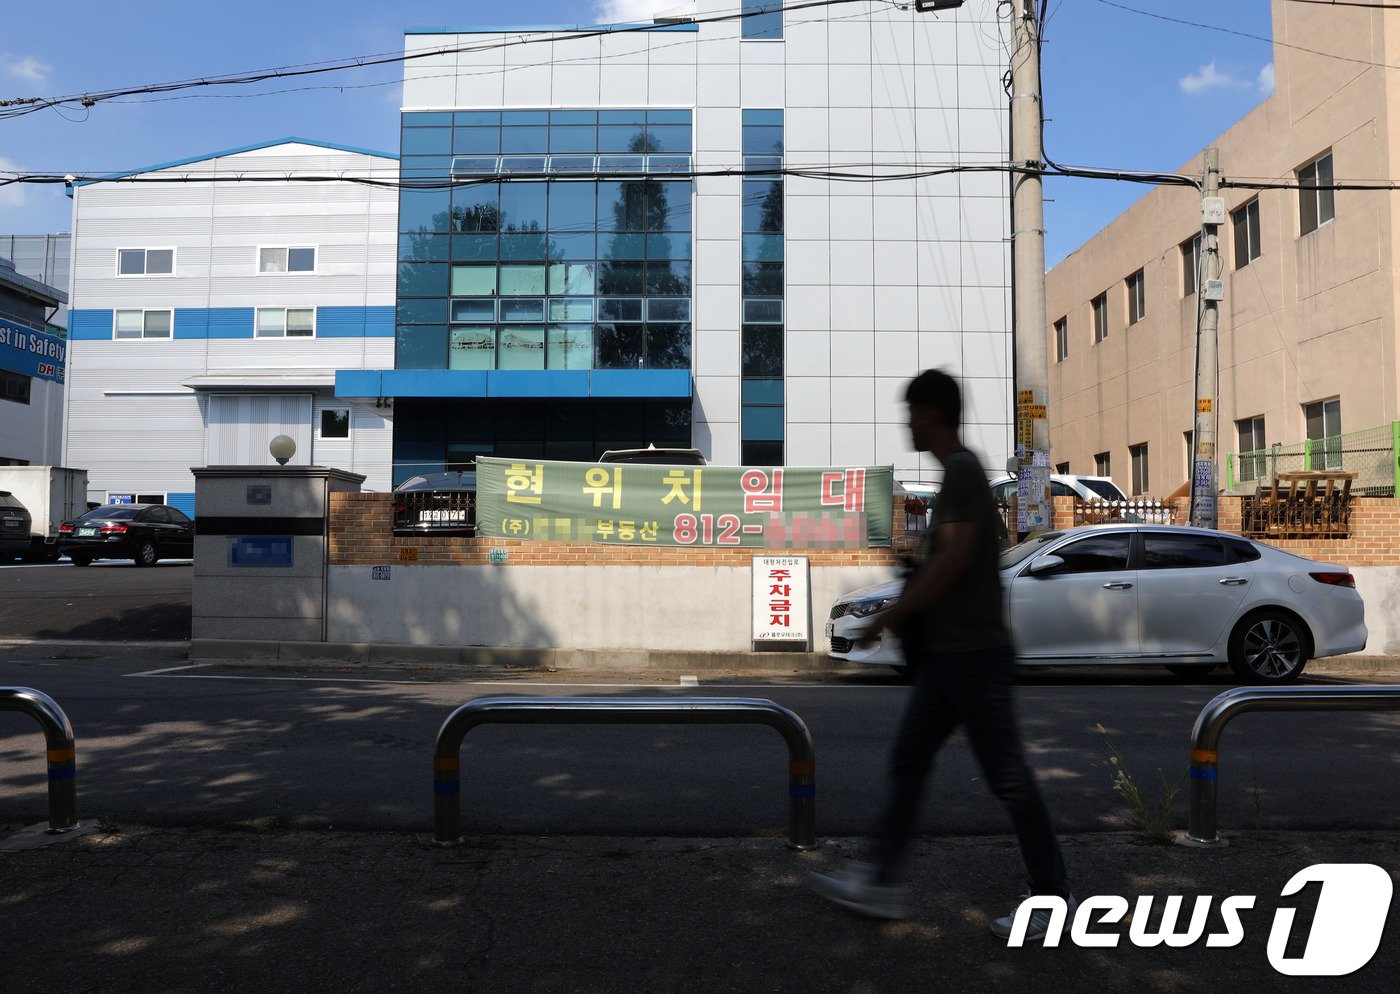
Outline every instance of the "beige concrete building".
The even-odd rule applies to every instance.
[[[1219,230],[1224,299],[1221,305],[1218,440],[1219,477],[1225,485],[1227,454],[1383,427],[1387,447],[1397,411],[1397,263],[1400,259],[1400,194],[1392,192],[1238,188],[1228,183],[1344,181],[1400,176],[1400,75],[1378,64],[1400,65],[1400,15],[1384,11],[1273,1],[1276,91],[1217,140],[1229,219]],[[1198,296],[1193,246],[1202,225],[1198,191],[1191,188],[1157,187],[1047,274],[1051,459],[1063,473],[1111,473],[1124,489],[1162,497],[1188,481]],[[1250,489],[1256,460],[1235,461],[1236,489]],[[1323,455],[1335,442],[1318,442],[1313,467],[1340,456]],[[1177,171],[1200,176],[1203,152]],[[1288,43],[1336,56],[1312,54]]]

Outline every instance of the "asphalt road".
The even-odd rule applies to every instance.
[[[19,638],[130,641],[165,640],[189,640],[191,633],[191,588],[193,571],[187,559],[162,562],[151,568],[139,568],[126,561],[99,561],[86,568],[78,568],[64,560],[55,564],[33,565],[15,563],[0,565],[0,639]]]
[[[820,834],[861,834],[881,798],[886,748],[907,689],[880,673],[864,674],[805,685],[784,681],[657,686],[618,680],[550,683],[536,676],[471,681],[426,666],[377,673],[358,667],[310,671],[191,666],[177,649],[128,649],[108,660],[73,659],[57,647],[13,647],[0,654],[0,684],[33,686],[51,694],[66,709],[77,731],[81,812],[86,816],[151,825],[256,825],[428,830],[432,811],[431,758],[435,733],[453,707],[486,693],[764,696],[795,709],[810,726],[816,745]],[[783,834],[786,823],[786,753],[779,737],[766,728],[485,726],[470,733],[463,750],[463,829],[495,833],[734,836]],[[1112,752],[1150,795],[1180,784],[1176,821],[1185,824],[1188,732],[1201,705],[1229,684],[1184,685],[1151,671],[1120,676],[1086,670],[1033,675],[1020,696],[1030,757],[1062,831],[1089,831],[1130,827],[1126,806],[1113,788]],[[1400,760],[1400,716],[1376,713],[1248,714],[1233,722],[1223,738],[1219,788],[1221,830],[1400,827],[1400,802],[1390,789]],[[927,832],[1004,833],[1008,827],[959,736],[945,750],[922,822]],[[42,740],[26,717],[0,713],[0,821],[35,822],[45,811]]]

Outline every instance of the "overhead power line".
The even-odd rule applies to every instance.
[[[650,31],[657,29],[655,22],[622,27],[604,27],[571,32],[547,31],[527,33],[500,32],[512,37],[499,41],[443,47],[417,52],[351,57],[345,59],[150,84],[46,98],[28,97],[0,101],[0,120],[31,114],[44,109],[69,105],[92,107],[98,103],[121,97],[172,92],[203,87],[252,84],[270,79],[296,78],[369,67],[402,63],[449,54],[480,52],[544,42],[568,41]],[[791,3],[766,5],[756,10],[740,10],[687,19],[685,23],[700,24],[737,21],[773,13],[832,7],[866,0],[799,0]],[[893,0],[874,0],[890,6],[900,6]]]

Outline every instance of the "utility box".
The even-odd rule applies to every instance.
[[[0,466],[0,491],[10,491],[31,514],[31,548],[25,555],[26,560],[54,562],[60,557],[57,544],[58,528],[63,522],[77,518],[87,511],[87,471],[55,466]]]
[[[194,557],[192,635],[194,639],[325,642],[329,503],[331,492],[359,492],[366,477],[332,468],[312,466],[195,466],[197,518]]]

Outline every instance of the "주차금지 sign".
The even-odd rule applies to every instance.
[[[480,536],[573,542],[700,547],[795,548],[855,548],[890,545],[893,516],[893,467],[817,468],[781,467],[675,466],[617,463],[606,464],[477,458],[477,526]]]
[[[797,556],[753,557],[753,625],[752,640],[756,649],[775,643],[798,643],[805,651],[810,637],[810,589],[807,557]]]

